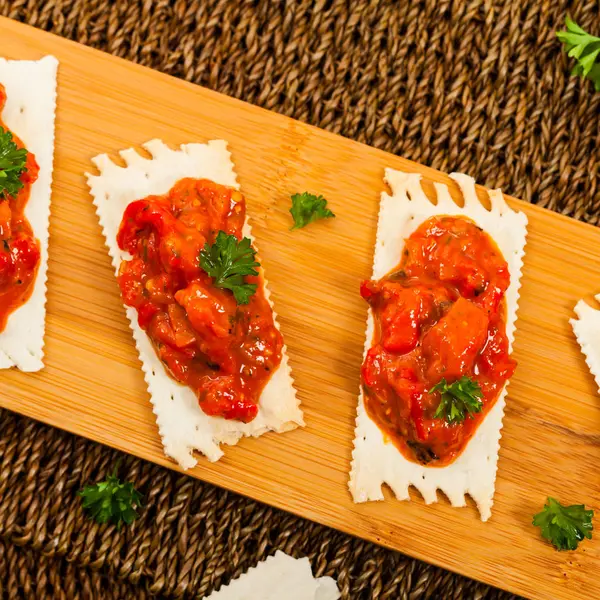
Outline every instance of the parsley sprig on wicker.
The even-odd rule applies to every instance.
[[[23,184],[20,178],[25,169],[25,165],[27,156],[27,150],[23,148],[19,148],[13,139],[11,132],[0,127],[0,199],[15,196],[23,186]]]
[[[97,522],[102,524],[110,522],[120,527],[121,523],[129,524],[138,517],[136,508],[141,506],[142,496],[130,482],[121,482],[116,476],[117,467],[113,474],[108,476],[106,480],[92,485],[87,486],[77,493],[83,498],[83,507]]]
[[[556,34],[558,38],[565,46],[568,56],[577,60],[571,72],[572,75],[586,77],[591,80],[594,84],[596,91],[600,91],[600,38],[590,35],[567,16],[565,20],[566,31],[560,31]]]
[[[251,240],[247,238],[239,240],[233,235],[229,235],[220,230],[215,241],[212,246],[207,243],[200,254],[200,264],[203,270],[212,278],[215,286],[232,291],[237,304],[248,304],[250,298],[256,291],[257,285],[245,282],[245,276],[255,276],[259,273],[255,268],[261,266],[255,259],[256,252],[251,245]]]
[[[532,525],[540,527],[542,537],[549,541],[559,550],[575,550],[584,538],[591,539],[593,527],[592,520],[594,514],[592,510],[586,510],[584,505],[576,505],[564,506],[554,498],[549,497],[542,511],[534,516]]]
[[[327,206],[327,200],[321,195],[318,196],[305,192],[301,194],[295,194],[291,196],[292,202],[292,206],[290,212],[294,220],[294,224],[292,230],[304,227],[310,223],[320,219],[336,217],[335,215]]]
[[[440,392],[441,396],[441,400],[435,413],[433,418],[445,418],[448,424],[462,423],[465,419],[467,415],[471,417],[482,410],[482,403],[480,399],[483,397],[483,393],[478,383],[465,376],[449,385],[444,377],[440,382],[430,389],[430,393],[435,392]]]

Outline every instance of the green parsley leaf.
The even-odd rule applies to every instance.
[[[565,20],[567,31],[560,31],[556,33],[557,37],[565,46],[568,56],[577,60],[577,64],[572,68],[571,75],[586,77],[591,80],[594,84],[596,91],[600,91],[600,38],[590,35],[567,16]]]
[[[250,238],[239,240],[233,235],[229,235],[220,230],[212,247],[207,243],[200,254],[200,264],[202,268],[213,280],[215,286],[220,288],[229,289],[233,294],[238,305],[248,304],[250,298],[256,291],[258,285],[245,282],[245,276],[251,275],[255,276],[259,274],[255,268],[261,265],[255,261],[256,251],[252,248]]]
[[[25,164],[27,156],[27,150],[23,148],[18,148],[13,139],[11,132],[0,127],[0,199],[10,196],[15,196],[23,186],[20,178],[25,169]]]
[[[549,541],[559,550],[573,550],[577,549],[579,542],[586,538],[591,539],[593,530],[592,519],[594,514],[592,510],[586,510],[584,505],[577,505],[563,506],[555,498],[549,497],[542,511],[534,516],[533,521],[534,526],[540,527],[542,537]]]
[[[122,523],[129,524],[139,516],[135,508],[141,506],[142,495],[134,487],[132,483],[128,482],[122,483],[116,476],[116,467],[114,473],[108,476],[106,480],[93,485],[88,485],[77,493],[83,498],[83,508],[100,524],[111,522],[119,527]]]
[[[463,375],[463,377],[449,385],[444,378],[437,384],[429,390],[429,393],[437,392],[441,392],[441,400],[435,413],[433,418],[445,418],[448,424],[462,423],[468,414],[472,418],[473,414],[480,412],[483,406],[481,400],[483,393],[478,383]]]
[[[292,205],[290,212],[294,220],[294,224],[291,230],[301,228],[319,219],[335,217],[335,214],[327,208],[327,201],[321,195],[317,196],[306,192],[299,194],[291,195]]]

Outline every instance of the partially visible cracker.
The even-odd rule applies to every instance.
[[[358,406],[353,456],[349,487],[355,502],[383,500],[382,484],[387,483],[399,500],[409,500],[409,486],[414,486],[421,494],[427,504],[437,501],[437,489],[443,491],[453,506],[465,506],[465,494],[469,494],[477,504],[482,520],[486,521],[491,515],[507,383],[496,402],[460,456],[450,465],[440,468],[429,468],[406,459],[390,441],[386,442],[380,429],[369,417],[365,409],[361,389]],[[524,213],[513,211],[506,203],[500,190],[489,191],[492,207],[489,212],[477,198],[474,179],[462,174],[450,175],[460,186],[464,199],[464,207],[460,207],[452,200],[447,186],[435,182],[437,205],[433,204],[422,190],[419,174],[412,174],[386,169],[385,178],[393,194],[382,193],[374,261],[373,279],[380,279],[399,263],[405,240],[425,221],[432,216],[445,214],[464,216],[473,220],[495,240],[508,264],[511,280],[506,295],[507,314],[506,329],[510,352],[513,344],[522,265],[526,236],[527,219]],[[373,315],[369,309],[365,353],[371,346],[374,333]]]
[[[43,356],[48,252],[49,224],[53,163],[56,92],[57,58],[47,56],[37,61],[10,61],[0,58],[0,83],[6,88],[7,100],[1,117],[8,128],[22,140],[27,150],[34,154],[40,167],[38,179],[32,186],[29,200],[24,211],[40,244],[40,262],[32,294],[28,301],[9,316],[6,327],[0,334],[0,369],[15,367],[23,371],[37,371],[43,368]]]
[[[278,550],[275,555],[268,558],[226,586],[209,596],[204,600],[336,600],[341,597],[335,581],[329,577],[314,579],[308,558],[296,559],[289,556]]]
[[[304,424],[288,362],[286,347],[283,347],[281,364],[266,385],[260,398],[258,416],[248,424],[206,415],[199,406],[196,396],[189,387],[179,384],[167,374],[149,339],[137,323],[137,311],[131,307],[126,307],[154,410],[165,453],[174,459],[185,469],[193,467],[197,461],[192,451],[198,450],[214,462],[223,455],[220,444],[236,444],[242,436],[259,436],[268,431],[285,432]],[[152,140],[142,146],[152,155],[151,159],[144,158],[133,149],[119,152],[127,167],[118,166],[105,154],[92,159],[101,174],[97,176],[86,174],[115,271],[118,272],[121,261],[132,257],[119,249],[116,238],[123,213],[130,202],[152,194],[159,195],[167,193],[177,181],[185,177],[206,178],[220,184],[239,189],[227,145],[225,141],[212,141],[207,144],[183,144],[179,150],[172,150],[159,140]],[[244,236],[253,238],[247,220],[243,230]],[[265,297],[269,298],[266,280],[263,276]],[[279,328],[276,316],[274,312],[275,325]]]
[[[591,372],[594,377],[600,392],[600,310],[594,309],[584,301],[580,300],[576,305],[574,309],[578,319],[569,319],[574,332],[585,358],[587,364]],[[600,293],[594,297],[600,303]]]

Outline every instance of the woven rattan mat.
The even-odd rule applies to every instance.
[[[209,0],[201,3],[183,0],[0,0],[0,13],[66,37],[446,171],[466,171],[488,186],[500,186],[508,193],[594,224],[600,224],[600,93],[594,95],[592,84],[569,77],[568,62],[554,36],[568,10],[584,28],[600,34],[599,0],[570,3],[559,0],[432,0],[422,1],[332,0],[305,1]],[[101,527],[84,517],[75,492],[86,483],[100,479],[115,465],[119,453],[0,409],[0,597],[71,598],[201,597],[279,548],[294,555],[308,555],[317,574],[336,577],[345,599],[510,598],[507,594],[130,457],[123,457],[119,475],[133,481],[144,494],[147,504],[140,519],[128,528]]]

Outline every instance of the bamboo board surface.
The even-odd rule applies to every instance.
[[[492,519],[483,525],[471,501],[466,509],[452,509],[445,500],[427,507],[415,492],[412,503],[395,501],[353,505],[347,486],[367,307],[358,295],[359,280],[370,276],[379,199],[385,166],[420,172],[431,181],[450,182],[444,174],[264,110],[5,19],[0,19],[0,57],[36,59],[51,52],[59,59],[57,130],[50,243],[45,370],[35,375],[6,370],[0,374],[0,405],[173,469],[178,467],[164,456],[132,337],[84,176],[93,155],[135,146],[156,136],[173,145],[219,138],[228,140],[282,328],[308,427],[302,430],[243,441],[215,465],[202,458],[190,475],[477,579],[534,598],[600,598],[600,540],[585,541],[576,553],[559,553],[542,541],[530,521],[549,495],[600,510],[600,398],[567,322],[577,301],[600,291],[600,230],[509,198],[529,216],[529,232],[515,345],[518,368],[509,388]],[[324,194],[338,217],[290,234],[289,195],[306,190]]]

